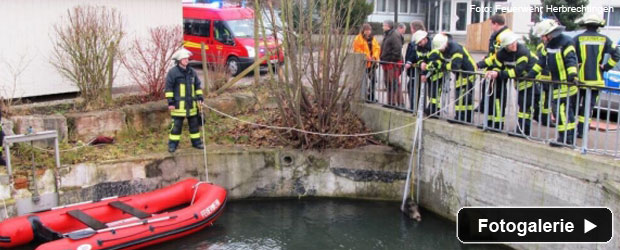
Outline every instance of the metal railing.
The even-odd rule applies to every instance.
[[[426,86],[424,113],[426,117],[434,118],[477,127],[484,130],[502,133],[523,138],[531,141],[576,149],[584,153],[588,152],[620,157],[620,133],[616,130],[620,120],[618,113],[620,106],[620,88],[596,87],[564,82],[516,78],[505,81],[486,79],[483,72],[470,72],[453,70],[429,76],[426,82]],[[404,69],[404,65],[390,62],[367,61],[368,65],[363,78],[362,96],[365,101],[408,112],[413,112],[417,110],[421,78],[418,68]]]

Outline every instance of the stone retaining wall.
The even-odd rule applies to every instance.
[[[458,125],[435,119],[424,120],[422,159],[420,178],[420,202],[422,206],[451,220],[455,220],[457,211],[464,206],[608,206],[614,213],[614,228],[620,228],[620,162],[609,157],[603,157],[589,154],[583,155],[576,151],[564,148],[553,148],[549,146],[497,133],[486,132],[470,126]],[[376,131],[402,126],[416,121],[414,115],[369,104],[358,104],[353,107],[370,129]],[[559,245],[539,245],[531,244],[510,246],[519,249],[620,249],[620,231],[616,230],[611,243],[602,245],[585,245],[581,244]],[[411,150],[411,145],[414,125],[405,129],[382,135],[381,138],[402,149]]]
[[[210,181],[226,188],[230,199],[257,197],[299,197],[308,196],[360,198],[367,199],[399,200],[404,186],[407,154],[385,146],[369,146],[357,149],[343,150],[331,150],[327,152],[289,150],[285,149],[263,149],[208,146],[208,161]],[[205,179],[204,162],[202,151],[191,149],[177,151],[174,155],[166,153],[156,154],[133,159],[127,159],[97,163],[87,163],[65,166],[58,171],[59,179],[58,184],[60,205],[114,196],[128,195],[157,189],[187,178]],[[31,192],[25,187],[13,191],[9,188],[7,176],[0,176],[0,197],[5,199],[10,217],[16,215],[15,200],[31,198]],[[38,172],[37,180],[40,194],[54,193],[54,185],[53,170]],[[3,208],[0,204],[0,218],[4,213]]]
[[[3,123],[8,123],[13,124],[13,129],[4,130],[13,132],[17,134],[25,134],[30,126],[34,132],[38,132],[46,130],[57,130],[61,140],[67,139],[72,140],[79,140],[87,142],[100,135],[109,136],[114,136],[120,131],[126,128],[130,128],[136,131],[141,131],[151,129],[160,129],[169,126],[170,122],[170,116],[166,100],[151,102],[134,105],[129,105],[118,110],[105,110],[88,112],[47,115],[12,116],[4,119]],[[224,112],[232,114],[246,111],[252,108],[257,102],[256,97],[251,93],[243,92],[231,93],[233,94],[226,93],[215,98],[206,100],[207,104]],[[37,146],[53,146],[53,141],[48,142],[37,142]]]

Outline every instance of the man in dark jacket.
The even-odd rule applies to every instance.
[[[398,105],[402,104],[402,95],[399,99],[400,93],[400,82],[399,80],[401,72],[403,39],[402,34],[395,29],[394,24],[390,19],[383,22],[384,37],[381,46],[380,60],[383,62],[382,67],[384,71],[384,79],[388,94],[388,105]]]
[[[198,106],[203,104],[203,94],[200,81],[196,73],[192,68],[188,66],[191,52],[183,48],[173,54],[172,59],[176,61],[176,66],[170,69],[167,75],[165,89],[165,96],[168,101],[169,110],[171,111],[172,121],[169,137],[169,152],[175,152],[181,138],[182,127],[184,119],[187,118],[189,126],[190,137],[193,148],[203,149],[204,147],[200,139],[199,127],[200,129],[201,118],[198,113]]]
[[[603,72],[610,70],[620,61],[620,53],[617,51],[610,38],[598,32],[599,27],[604,27],[605,21],[595,14],[588,14],[576,22],[580,25],[586,27],[587,30],[573,38],[575,45],[576,52],[580,65],[578,69],[578,76],[581,82],[585,83],[586,86],[597,87],[604,87]],[[579,121],[577,132],[577,137],[581,138],[584,131],[586,100],[586,96],[587,92],[586,88],[580,88],[578,104],[579,105],[578,116]],[[590,115],[594,105],[596,104],[600,91],[596,88],[591,88],[591,96],[589,106]],[[609,60],[604,64],[603,60],[605,53],[610,55]]]

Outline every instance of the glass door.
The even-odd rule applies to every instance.
[[[455,3],[455,14],[456,20],[454,20],[455,26],[453,30],[457,32],[465,32],[467,24],[469,24],[468,19],[468,14],[469,10],[467,1],[458,1],[456,2]]]

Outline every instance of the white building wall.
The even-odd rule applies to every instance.
[[[122,15],[126,35],[124,40],[125,46],[136,37],[145,37],[149,28],[164,25],[182,25],[182,5],[180,0],[108,0],[104,1],[86,0],[27,0],[11,1],[5,0],[0,2],[0,33],[2,37],[0,41],[0,81],[0,95],[4,97],[24,97],[45,95],[78,91],[76,87],[70,82],[62,77],[50,63],[54,34],[53,25],[61,21],[61,17],[67,16],[67,10],[77,5],[103,5],[116,8]],[[20,61],[28,63],[26,68],[20,76],[15,90],[13,90],[12,75],[6,64],[18,65]],[[115,82],[115,86],[124,86],[134,84],[125,70],[121,68]]]
[[[528,12],[520,12],[514,14],[513,30],[518,33],[525,35],[529,32],[530,28],[535,24],[531,22],[531,17],[532,13]],[[540,5],[540,0],[508,0],[508,2],[504,3],[497,2],[497,6],[510,6],[514,8],[526,8],[533,5]],[[620,11],[620,1],[614,0],[590,0],[588,7],[594,7],[601,8],[605,6],[616,6],[615,10],[616,12]],[[601,29],[601,33],[602,33],[608,36],[614,41],[618,41],[620,38],[620,26],[610,27],[612,26],[607,26]],[[601,13],[596,13],[601,17],[603,17],[603,12],[599,12]]]

